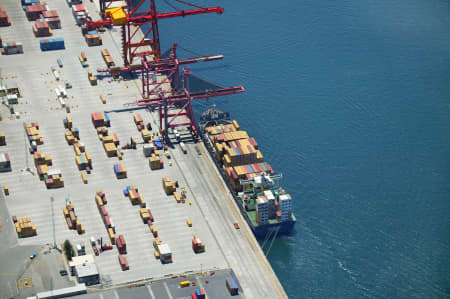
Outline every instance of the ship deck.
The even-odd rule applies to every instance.
[[[39,39],[34,36],[31,27],[33,23],[27,20],[18,0],[5,0],[1,1],[13,24],[9,27],[0,27],[0,35],[4,42],[22,42],[24,54],[0,56],[1,77],[18,83],[22,96],[14,108],[20,118],[10,114],[8,108],[2,105],[0,110],[3,120],[0,124],[0,130],[5,132],[7,145],[0,147],[0,151],[10,153],[12,172],[0,173],[0,183],[9,185],[10,195],[4,198],[10,216],[2,220],[4,226],[12,227],[11,216],[30,217],[37,227],[37,236],[17,239],[9,247],[39,246],[45,244],[62,244],[67,238],[74,244],[84,242],[89,253],[93,253],[88,243],[91,236],[108,240],[108,235],[94,201],[95,191],[104,189],[108,200],[106,208],[114,222],[117,234],[124,234],[127,243],[129,271],[121,271],[117,258],[117,249],[104,252],[94,258],[104,287],[139,281],[149,281],[164,276],[188,272],[232,268],[237,278],[245,298],[285,298],[286,294],[236,205],[202,143],[195,144],[186,136],[187,154],[183,154],[178,145],[168,149],[172,159],[166,158],[161,151],[165,169],[151,171],[142,151],[142,144],[138,144],[137,150],[124,150],[123,161],[115,157],[108,159],[91,121],[90,113],[110,111],[111,125],[109,132],[117,134],[123,146],[132,137],[142,143],[142,139],[133,121],[133,113],[141,113],[145,123],[151,122],[155,131],[158,121],[158,115],[143,108],[137,111],[123,111],[124,104],[139,99],[139,80],[115,81],[106,75],[95,87],[88,82],[87,69],[82,67],[78,59],[81,51],[86,53],[91,71],[105,67],[100,50],[107,47],[117,65],[121,63],[119,31],[115,28],[102,34],[103,46],[88,47],[66,1],[46,0],[50,9],[56,9],[60,15],[62,28],[53,30],[53,37],[64,37],[66,50],[40,52]],[[56,98],[54,88],[69,81],[74,88],[67,89],[68,97],[65,101],[73,121],[73,126],[79,128],[81,141],[92,156],[93,170],[88,176],[88,184],[83,184],[75,159],[74,149],[65,141],[63,119],[67,113]],[[53,158],[51,169],[60,169],[65,184],[64,188],[46,189],[44,182],[37,177],[32,155],[29,155],[24,123],[38,122],[44,141],[37,149]],[[121,192],[127,185],[136,185],[152,211],[160,237],[172,250],[174,263],[162,265],[153,255],[153,237],[139,216],[138,210]],[[172,196],[165,196],[161,181],[163,177],[170,177],[187,190],[187,198],[192,204],[177,204]],[[70,197],[79,219],[87,231],[79,236],[75,230],[69,230],[62,213],[66,197]],[[190,245],[194,232],[205,242],[207,252],[195,255]],[[123,162],[129,177],[118,180],[113,173],[113,163]],[[17,288],[1,288],[6,296],[21,296]],[[86,2],[85,6],[95,19],[98,14],[94,3]],[[0,276],[0,284],[17,278],[14,273],[10,276]],[[57,82],[51,71],[51,67],[58,69],[61,79]],[[13,257],[21,266],[28,256],[19,256]],[[101,103],[99,95],[104,94],[108,100],[106,104]],[[192,229],[186,226],[186,217],[193,221]],[[57,58],[61,58],[64,67],[58,68]],[[233,222],[239,223],[241,230],[234,229]],[[7,258],[1,251],[0,264]],[[2,229],[0,237],[9,230]],[[197,154],[196,145],[202,154]],[[44,288],[35,292],[49,290]]]

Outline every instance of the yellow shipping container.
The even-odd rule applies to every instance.
[[[111,242],[111,243],[115,243],[115,236],[114,232],[112,228],[109,228],[108,230],[108,234],[110,238]]]
[[[68,217],[69,216],[69,212],[67,208],[63,208],[63,213],[65,217]]]
[[[74,146],[75,153],[77,156],[81,155],[81,151],[79,147],[78,146]]]
[[[88,151],[85,151],[85,156],[89,163],[93,162],[92,161],[92,159]]]
[[[184,281],[180,282],[180,287],[182,287],[182,288],[190,286],[191,282],[187,280],[188,281]]]
[[[95,198],[98,208],[99,207],[103,206],[103,201],[98,197]]]
[[[84,184],[87,184],[88,182],[87,176],[85,172],[82,172],[81,175],[82,180]]]
[[[241,130],[240,129],[240,127],[237,121],[235,120],[233,120],[232,123],[234,127],[236,130],[237,131]]]
[[[175,192],[177,191],[173,192],[174,197],[177,203],[180,203],[181,201],[181,199],[177,192]]]
[[[188,227],[192,227],[192,223],[190,219],[188,218],[187,217],[186,223]]]

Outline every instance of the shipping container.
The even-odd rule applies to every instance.
[[[126,258],[120,254],[119,253],[118,260],[119,258],[119,262],[123,271],[128,270],[129,270],[129,266]]]
[[[229,291],[232,296],[238,295],[238,286],[236,282],[233,278],[229,278],[227,279],[226,280],[226,285]]]
[[[65,43],[63,38],[59,37],[59,38],[48,39],[40,40],[40,47],[42,51],[57,50],[65,49]]]

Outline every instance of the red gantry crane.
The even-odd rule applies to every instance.
[[[168,127],[189,126],[195,138],[198,139],[198,132],[190,100],[207,98],[238,93],[245,91],[242,86],[214,89],[191,93],[189,89],[189,76],[191,72],[185,67],[182,74],[183,84],[180,84],[180,75],[179,66],[198,62],[222,59],[223,55],[200,56],[184,59],[178,59],[176,53],[177,46],[175,43],[168,58],[161,58],[161,54],[158,29],[158,20],[167,18],[180,17],[214,12],[220,14],[224,11],[222,7],[213,7],[205,8],[180,0],[175,1],[196,8],[196,9],[164,13],[157,13],[156,9],[155,0],[126,0],[127,6],[123,7],[110,8],[114,2],[118,2],[120,0],[100,0],[100,6],[103,20],[99,21],[87,20],[86,25],[90,29],[108,26],[122,26],[122,47],[124,63],[123,67],[114,67],[106,69],[99,69],[98,72],[107,72],[113,75],[130,72],[140,72],[142,83],[142,99],[125,105],[133,105],[155,107],[159,107],[159,114],[160,128],[164,133],[165,140],[168,141]],[[156,74],[165,74],[165,79],[161,82],[155,82],[152,77]],[[136,57],[140,58],[140,64],[132,64]],[[149,9],[142,9],[147,1]],[[180,117],[184,117],[182,122],[174,120]],[[170,114],[168,110],[174,110],[178,111]],[[170,90],[163,89],[169,84]]]
[[[155,0],[126,0],[127,6],[123,7],[109,8],[111,4],[119,1],[115,0],[100,0],[100,6],[103,20],[99,21],[95,21],[87,20],[86,24],[88,28],[95,28],[109,26],[121,26],[122,30],[122,51],[125,66],[132,64],[134,58],[144,54],[151,54],[160,57],[161,54],[158,27],[158,20],[163,19],[209,13],[214,13],[222,14],[224,10],[220,7],[213,7],[205,8],[180,0],[174,0],[174,1],[197,8],[195,9],[164,13],[157,13],[156,9]],[[143,9],[147,2],[148,7]],[[144,33],[141,36],[140,32]]]

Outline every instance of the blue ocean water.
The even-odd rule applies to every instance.
[[[226,12],[220,16],[214,14],[159,21],[162,48],[167,49],[174,41],[187,49],[203,54],[225,54],[224,61],[190,66],[195,74],[223,86],[244,85],[247,91],[243,94],[212,101],[231,114],[260,144],[266,161],[284,175],[283,184],[293,197],[297,221],[295,234],[279,238],[269,252],[268,258],[290,298],[450,298],[450,5],[448,0],[359,0],[289,1],[250,0],[246,1],[196,1],[197,5],[224,6]],[[160,11],[169,10],[160,0]],[[202,112],[203,106],[196,104],[196,113]],[[180,50],[181,57],[193,56]],[[189,8],[172,2],[181,9]]]

